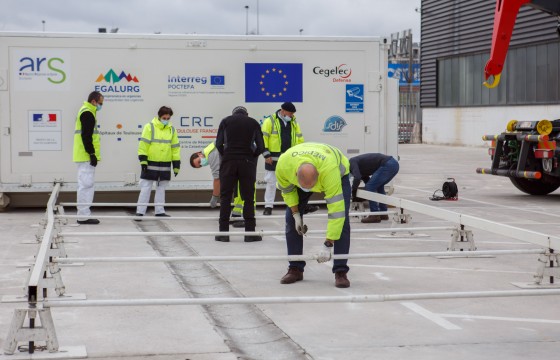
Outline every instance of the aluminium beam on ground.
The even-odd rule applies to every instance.
[[[492,221],[439,208],[404,199],[379,194],[362,190],[358,190],[357,196],[366,199],[382,203],[415,212],[421,213],[457,224],[474,228],[496,234],[505,236],[552,249],[560,249],[560,237],[525,229]]]
[[[183,216],[163,217],[165,218],[154,216],[136,216],[132,215],[128,216],[106,215],[92,215],[88,216],[76,215],[55,215],[56,219],[78,219],[86,218],[105,219],[128,220],[163,220],[167,221],[180,220],[207,220],[214,221],[219,220],[219,216]],[[385,215],[397,214],[393,211],[377,212],[371,212],[361,212],[349,213],[349,216]],[[256,219],[285,219],[285,214],[280,215],[255,216]],[[304,219],[313,218],[325,218],[329,215],[326,213],[315,214],[311,213],[312,214],[305,214]],[[230,220],[243,220],[243,217],[235,218],[235,217]]]
[[[154,236],[213,236],[217,235],[230,236],[259,235],[264,236],[285,235],[285,230],[273,230],[269,231],[261,230],[263,231],[245,232],[231,232],[209,231],[197,231],[183,232],[179,231],[169,232],[94,232],[61,232],[59,236],[101,237],[99,236],[135,236],[139,237]],[[434,227],[396,228],[357,229],[353,229],[351,233],[377,233],[401,231],[429,231],[450,230],[454,230],[457,228],[453,226],[441,226],[439,227]],[[328,231],[325,229],[319,230],[308,230],[306,235],[319,234],[324,234]]]
[[[74,207],[80,205],[80,206],[101,207],[126,207],[133,206],[135,207],[139,205],[152,207],[154,206],[177,207],[210,207],[210,204],[208,202],[202,203],[86,203],[66,202],[62,202],[58,205],[65,206],[70,206]],[[322,205],[326,204],[325,200],[312,200],[307,202],[310,205]],[[283,206],[286,204],[283,202],[273,202],[273,205]],[[256,202],[255,205],[258,206],[262,206],[269,203],[261,202]]]
[[[226,256],[188,256],[166,257],[159,256],[151,257],[90,257],[68,258],[54,258],[53,262],[62,264],[75,262],[94,263],[98,263],[121,262],[125,263],[146,262],[190,262],[225,261],[296,261],[317,260],[318,255],[248,255]],[[406,258],[448,256],[449,251],[443,251],[439,252],[407,252],[385,253],[359,254],[344,254],[332,255],[332,259],[362,259],[385,258]],[[511,255],[544,254],[548,251],[544,249],[521,249],[517,250],[498,250],[476,251],[465,251],[461,252],[462,257],[479,257],[482,255]]]
[[[560,296],[560,289],[549,289],[545,290],[515,290],[493,291],[449,292],[394,294],[378,294],[343,296],[313,296],[291,297],[248,297],[240,298],[236,297],[220,298],[195,298],[161,299],[92,300],[57,302],[43,301],[44,308],[61,307],[91,307],[114,306],[161,306],[184,305],[216,305],[239,304],[290,304],[313,303],[359,303],[378,302],[424,300],[450,299],[486,298],[509,297],[546,296]]]
[[[29,309],[16,311],[12,322],[13,326],[10,330],[9,336],[6,339],[8,345],[20,341],[28,341],[29,355],[34,353],[35,341],[51,341],[56,344],[56,335],[49,327],[39,331],[35,331],[35,316],[37,313],[36,304],[39,300],[39,296],[38,291],[45,283],[54,282],[56,287],[62,283],[56,271],[57,267],[52,267],[53,263],[49,263],[55,223],[54,216],[54,209],[60,191],[61,183],[55,183],[47,204],[46,214],[47,222],[35,261],[28,279],[27,288],[27,298]],[[55,272],[53,278],[43,278],[46,276],[47,268]],[[29,316],[29,327],[23,327],[22,315],[25,321],[25,316]],[[46,288],[43,287],[43,297],[46,297]],[[49,321],[42,319],[43,326]]]

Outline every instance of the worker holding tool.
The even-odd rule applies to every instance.
[[[287,206],[286,211],[286,238],[288,255],[301,255],[303,251],[303,237],[307,231],[302,214],[312,193],[323,191],[328,211],[328,219],[326,239],[316,260],[320,263],[331,260],[331,252],[334,247],[334,254],[348,254],[350,246],[350,234],[349,211],[351,196],[351,188],[349,180],[349,162],[339,149],[327,144],[315,143],[303,143],[293,147],[280,156],[276,168],[277,185]],[[334,259],[332,270],[335,275],[335,286],[339,288],[345,288],[349,287],[347,259]],[[305,261],[290,261],[288,271],[281,280],[281,284],[291,284],[297,281],[303,280]]]

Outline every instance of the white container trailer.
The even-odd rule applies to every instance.
[[[398,84],[387,77],[387,39],[375,37],[318,37],[86,34],[24,33],[0,32],[0,199],[6,202],[11,194],[49,192],[54,181],[62,181],[64,191],[74,192],[76,188],[76,165],[71,161],[76,113],[91,91],[98,90],[105,96],[103,109],[97,114],[101,138],[101,160],[96,170],[96,191],[137,191],[140,168],[137,156],[137,145],[143,126],[155,116],[160,106],[170,106],[174,112],[172,121],[179,134],[182,150],[182,171],[171,183],[170,189],[194,190],[212,188],[209,169],[192,169],[188,157],[214,140],[220,122],[237,105],[247,106],[251,116],[260,121],[278,109],[283,101],[292,101],[306,141],[324,142],[338,147],[350,157],[365,152],[380,152],[397,155]],[[265,166],[260,159],[258,179],[261,185]]]

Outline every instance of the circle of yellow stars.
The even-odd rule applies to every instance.
[[[266,96],[272,96],[272,98],[281,97],[287,90],[287,86],[289,85],[289,81],[287,79],[287,75],[282,71],[284,70],[280,69],[273,68],[271,69],[267,69],[264,74],[261,74],[261,81],[258,83],[261,87],[261,91],[265,93]],[[270,73],[280,75],[283,80],[283,85],[282,90],[276,93],[272,93],[266,89],[264,80],[266,79],[266,76],[272,74]]]

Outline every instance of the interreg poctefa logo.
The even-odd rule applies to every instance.
[[[64,60],[59,57],[23,57],[19,59],[20,66],[19,69],[19,74],[20,80],[30,80],[34,78],[46,78],[51,84],[61,84],[67,79],[66,73],[63,69],[64,65]]]
[[[341,117],[336,115],[330,117],[325,121],[324,125],[323,132],[341,132],[341,131],[347,124],[345,120]]]
[[[140,91],[140,86],[134,84],[139,84],[139,81],[137,77],[130,74],[125,73],[125,71],[121,71],[119,75],[111,68],[106,74],[100,74],[97,78],[95,83],[101,83],[105,82],[111,85],[95,85],[95,90],[101,92],[130,93],[130,92],[137,93]]]

